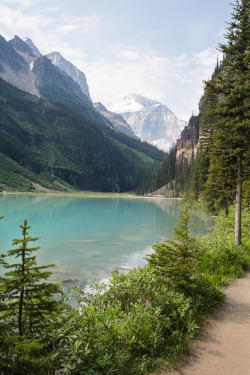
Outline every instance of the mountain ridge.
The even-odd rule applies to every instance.
[[[48,57],[54,65],[58,67],[63,71],[67,73],[74,81],[78,83],[83,93],[88,99],[91,104],[92,100],[90,96],[89,89],[86,78],[85,74],[81,71],[69,61],[64,58],[59,52],[52,52],[46,55],[46,57]]]
[[[34,190],[34,184],[53,190],[63,190],[130,191],[140,187],[149,188],[152,180],[152,175],[159,166],[165,154],[147,143],[127,136],[115,128],[111,120],[96,110],[75,80],[57,66],[46,56],[36,54],[20,37],[16,36],[8,42],[1,36],[0,41],[0,58],[1,62],[0,77],[0,184],[23,190]]]
[[[156,100],[150,99],[138,94],[129,94],[124,96],[120,96],[110,102],[107,108],[109,111],[118,113],[125,119],[132,129],[136,136],[137,136],[142,140],[146,141],[152,144],[166,152],[168,152],[172,145],[176,142],[180,135],[181,131],[188,122],[177,118],[169,108]]]
[[[42,99],[16,88],[0,78],[0,184],[24,191],[34,190],[33,183],[37,183],[46,188],[54,190],[60,190],[125,191],[132,191],[139,185],[150,186],[152,175],[159,166],[165,155],[151,146],[126,136],[104,123],[92,121],[73,108],[60,101],[54,102]]]
[[[106,118],[109,119],[116,129],[125,134],[133,138],[134,138],[138,139],[139,138],[135,135],[130,126],[121,115],[118,114],[107,110],[107,109],[102,103],[98,102],[96,103],[94,103],[94,107]]]

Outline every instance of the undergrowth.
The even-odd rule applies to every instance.
[[[189,220],[187,209],[180,217],[177,227],[179,239],[154,245],[155,252],[153,256],[148,256],[148,265],[143,268],[132,269],[127,275],[112,272],[108,287],[105,283],[94,285],[95,293],[88,293],[83,290],[77,289],[77,305],[82,307],[73,311],[71,317],[61,331],[60,336],[60,342],[66,353],[63,357],[60,365],[64,374],[144,374],[152,371],[160,358],[166,358],[175,359],[187,349],[189,343],[200,329],[207,314],[220,304],[225,294],[220,289],[236,277],[242,276],[249,265],[250,254],[248,233],[250,217],[249,209],[245,208],[243,212],[243,245],[236,247],[233,243],[233,211],[228,217],[220,216],[210,234],[199,240],[189,237]],[[170,276],[174,278],[179,266],[179,273],[183,276],[169,282]],[[188,273],[187,265],[193,271]],[[174,259],[168,255],[173,254]],[[173,248],[173,253],[169,252]]]
[[[250,212],[246,206],[242,213],[242,246],[234,246],[234,222],[233,207],[228,216],[220,215],[210,233],[201,239],[191,238],[190,233],[191,224],[188,209],[180,215],[174,230],[174,240],[157,243],[153,246],[155,252],[147,257],[148,262],[145,267],[132,270],[127,274],[112,273],[108,284],[94,284],[92,292],[77,288],[73,292],[76,296],[76,307],[57,316],[56,324],[51,324],[47,330],[36,332],[28,339],[15,333],[13,337],[9,326],[0,319],[0,323],[5,327],[6,333],[2,334],[6,342],[14,342],[13,347],[17,350],[16,357],[10,356],[13,365],[7,366],[9,374],[20,374],[19,362],[38,375],[52,374],[87,375],[136,375],[145,374],[155,370],[158,364],[174,363],[188,350],[188,345],[200,330],[207,315],[223,301],[224,296],[222,288],[235,278],[243,275],[250,263],[250,240],[249,236]],[[0,346],[0,354],[5,360],[12,347]],[[6,297],[7,289],[2,296]],[[27,348],[24,352],[19,350]],[[52,352],[48,351],[51,346]]]

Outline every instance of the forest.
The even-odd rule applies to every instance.
[[[73,104],[57,100],[40,99],[21,91],[0,79],[0,182],[13,190],[26,191],[34,190],[32,182],[38,183],[47,188],[56,191],[90,190],[95,191],[112,191],[119,192],[136,190],[137,185],[149,188],[153,172],[157,169],[165,156],[164,152],[159,150],[148,143],[133,139],[115,130],[111,124],[108,127],[99,113],[78,99],[81,109],[77,110]]]
[[[250,81],[249,62],[250,58],[249,45],[250,36],[249,21],[249,2],[245,1],[241,6],[237,1],[233,15],[233,20],[229,25],[226,37],[228,43],[217,47],[223,54],[223,61],[217,64],[210,80],[205,81],[204,95],[201,100],[199,116],[192,116],[189,123],[194,129],[198,129],[199,135],[199,140],[197,152],[193,152],[191,159],[176,160],[176,149],[172,149],[153,180],[154,189],[169,184],[175,196],[178,196],[180,191],[184,193],[185,197],[198,202],[202,202],[208,211],[217,214],[222,210],[228,215],[229,207],[236,202],[236,229],[237,243],[240,244],[240,229],[241,203],[243,199],[249,203],[250,197],[250,109],[249,87]]]
[[[250,225],[249,194],[249,51],[250,31],[249,21],[250,1],[235,2],[232,20],[228,26],[225,44],[219,46],[225,57],[216,68],[211,80],[206,82],[201,112],[198,117],[192,119],[194,126],[199,126],[200,141],[198,151],[191,159],[176,164],[176,148],[170,151],[153,180],[154,189],[168,184],[177,197],[180,191],[185,191],[182,213],[176,220],[173,240],[158,242],[153,245],[154,252],[147,256],[147,266],[132,270],[126,275],[113,271],[108,284],[100,284],[93,286],[97,293],[91,293],[75,288],[76,307],[72,308],[67,302],[68,296],[64,294],[59,284],[48,282],[52,265],[38,266],[35,254],[40,249],[35,244],[38,239],[30,236],[31,228],[26,220],[20,225],[21,233],[20,238],[13,239],[13,249],[1,255],[0,261],[6,272],[0,280],[0,374],[117,374],[145,374],[160,367],[168,367],[186,351],[189,343],[199,332],[206,316],[222,302],[224,297],[223,288],[236,277],[241,277],[250,266],[250,246],[249,229]],[[216,215],[216,223],[210,234],[198,239],[190,235],[191,223],[188,205],[196,205]],[[64,130],[64,119],[55,123],[57,103],[46,109],[46,119],[53,122],[56,128],[60,127],[61,148],[50,168],[62,166],[64,141],[69,136]],[[119,166],[104,164],[96,157],[98,169],[110,168],[110,173],[117,173]],[[110,152],[118,152],[114,145],[121,139],[112,137]],[[124,186],[129,183],[126,179],[134,165],[131,160],[124,178]],[[40,130],[34,128],[35,142],[41,142]],[[72,144],[71,155],[67,155],[69,161],[75,166]],[[141,158],[141,154],[135,146],[133,154]],[[85,168],[89,170],[93,168],[86,159]],[[9,132],[7,136],[16,143],[16,138]],[[35,166],[42,169],[43,158]],[[20,135],[20,140],[28,134],[23,131]],[[5,122],[8,122],[9,117],[5,112]],[[19,157],[23,157],[21,145]],[[76,126],[75,131],[83,135]],[[13,126],[13,134],[17,131]],[[97,172],[93,169],[92,176]]]

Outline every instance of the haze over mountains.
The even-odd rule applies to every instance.
[[[37,188],[41,189],[64,190],[129,191],[142,187],[149,188],[152,180],[152,175],[158,168],[165,155],[163,152],[147,143],[123,134],[115,128],[114,123],[121,123],[124,130],[129,131],[129,127],[119,115],[112,114],[112,121],[94,108],[88,91],[83,92],[76,79],[80,77],[82,83],[85,76],[70,63],[56,54],[58,58],[53,61],[61,64],[61,68],[53,64],[47,56],[42,56],[37,48],[31,47],[16,35],[12,40],[8,41],[0,36],[0,187],[27,191]],[[68,69],[73,78],[60,68]]]
[[[102,103],[98,102],[96,103],[94,103],[94,107],[104,116],[108,119],[110,120],[110,121],[115,127],[117,129],[123,133],[133,138],[137,138],[138,139],[139,138],[135,135],[130,126],[122,116],[116,113],[109,111],[108,110]]]
[[[43,57],[39,50],[29,38],[22,39],[16,36],[7,43],[1,36],[0,43],[0,48],[5,50],[4,56],[1,60],[0,71],[0,77],[21,89],[39,97],[43,96],[45,89],[47,97],[51,91],[50,98],[69,101],[68,95],[64,93],[64,90],[69,91],[74,97],[74,106],[79,109],[79,97],[86,103],[92,106],[92,102],[85,74],[67,60],[58,52],[52,52]],[[105,108],[102,103],[96,103],[95,108],[104,116],[109,119],[112,125],[118,130],[129,136],[146,141],[164,151],[169,151],[170,147],[175,144],[180,135],[181,131],[188,123],[176,117],[167,106],[162,104],[157,101],[134,94],[130,94],[115,99]],[[88,116],[93,119],[92,113],[88,113]],[[49,65],[48,58],[53,63]],[[8,49],[11,45],[14,50]],[[85,114],[90,111],[85,109]],[[13,61],[9,65],[7,61]]]
[[[149,99],[137,94],[130,94],[125,96],[121,96],[115,99],[107,106],[108,110],[120,114],[127,122],[131,127],[134,133],[142,140],[147,141],[166,152],[175,144],[187,122],[177,118],[167,106],[162,104],[157,101]]]
[[[84,189],[108,191],[122,191],[149,186],[153,174],[165,156],[161,150],[167,151],[175,143],[186,123],[178,118],[164,105],[157,101],[133,94],[114,99],[107,108],[101,103],[93,104],[85,74],[57,52],[53,52],[44,56],[28,37],[24,40],[16,36],[8,42],[0,35],[0,79],[0,97],[0,157],[2,164],[0,171],[0,184],[31,190],[35,183],[51,189]],[[15,86],[9,88],[9,83]],[[12,176],[8,171],[14,171]]]

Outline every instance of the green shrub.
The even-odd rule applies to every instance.
[[[216,305],[223,295],[206,281],[206,290],[200,298],[187,297],[181,292],[170,289],[168,285],[159,282],[151,267],[145,267],[132,270],[126,275],[113,272],[110,280],[108,290],[106,284],[95,284],[95,293],[86,292],[85,290],[77,289],[77,306],[83,306],[80,310],[76,309],[62,331],[61,336],[61,345],[65,350],[64,360],[61,365],[66,373],[73,374],[116,374],[142,374],[151,369],[156,358],[167,354],[173,357],[183,350],[199,329],[199,325],[202,319],[201,315]],[[203,289],[201,281],[199,288]]]
[[[200,271],[201,273],[206,275],[215,285],[220,286],[226,285],[230,279],[243,276],[245,270],[249,267],[250,251],[249,243],[250,215],[249,209],[245,207],[242,212],[242,222],[243,246],[234,245],[234,211],[231,207],[228,217],[222,214],[216,219],[216,224],[209,235],[203,237],[199,242],[200,251],[203,255]]]

